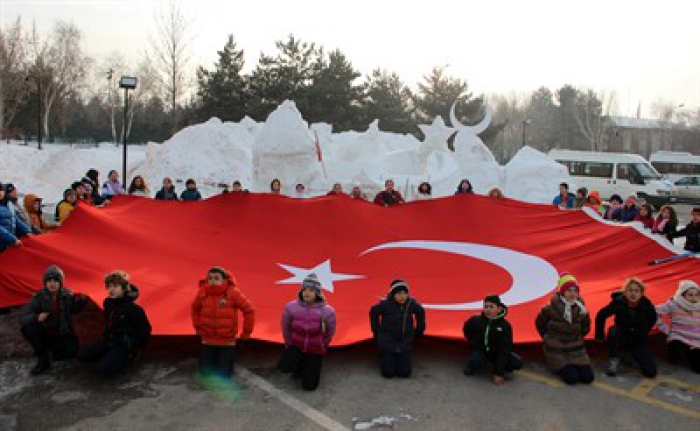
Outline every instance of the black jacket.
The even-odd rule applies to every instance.
[[[685,250],[690,251],[694,253],[700,253],[700,224],[695,224],[691,222],[684,228],[670,235],[671,238],[686,237]]]
[[[138,289],[132,285],[132,290],[126,294],[121,298],[106,298],[104,302],[105,327],[104,338],[108,341],[114,343],[121,343],[130,351],[144,346],[150,337],[151,331],[151,326],[143,309],[134,302],[138,296]]]
[[[507,307],[501,314],[490,321],[483,313],[472,317],[465,322],[463,328],[463,333],[472,349],[479,350],[483,352],[489,361],[493,362],[494,366],[494,375],[500,376],[504,376],[508,362],[512,353],[513,343],[513,334],[511,324],[504,318],[507,314]]]
[[[60,312],[60,322],[53,313],[51,292],[44,288],[34,294],[24,311],[20,321],[23,327],[33,323],[37,323],[39,314],[44,313],[49,313],[48,318],[41,324],[48,328],[55,328],[60,335],[71,335],[75,333],[72,324],[72,314],[77,313],[83,310],[87,303],[87,298],[80,296],[75,296],[69,288],[61,287],[56,293],[59,304]]]
[[[642,296],[638,303],[637,307],[631,308],[621,291],[611,294],[612,299],[610,303],[599,311],[596,317],[596,339],[601,340],[605,338],[605,324],[607,319],[611,316],[615,317],[614,326],[623,333],[626,338],[632,342],[644,342],[646,339],[650,330],[654,327],[657,321],[657,315],[655,307],[646,296]]]
[[[422,336],[426,328],[424,308],[413,298],[409,297],[405,304],[399,304],[389,295],[370,309],[370,321],[372,331],[381,351],[393,353],[400,353],[410,351],[416,338]]]
[[[162,188],[156,193],[155,199],[160,200],[178,200],[178,197],[174,187],[172,187],[168,189]]]

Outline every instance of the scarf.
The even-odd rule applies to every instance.
[[[567,322],[572,323],[573,313],[572,309],[575,304],[580,308],[580,315],[584,315],[588,313],[588,311],[582,302],[578,299],[573,301],[569,301],[562,296],[560,296],[561,301],[565,306],[564,314],[563,317]]]
[[[680,307],[687,311],[692,312],[700,312],[700,302],[696,303],[692,303],[687,300],[679,291],[673,296],[673,301],[677,303]]]

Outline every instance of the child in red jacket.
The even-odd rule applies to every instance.
[[[227,379],[232,376],[235,357],[235,348],[237,339],[244,340],[249,339],[254,327],[254,310],[250,302],[237,287],[235,280],[228,271],[220,267],[213,267],[208,271],[206,280],[200,281],[198,293],[192,305],[192,319],[197,335],[201,337],[202,347],[199,359],[198,371],[202,376],[215,375]],[[238,323],[238,315],[239,311],[243,313],[244,318],[243,329],[239,338]]]

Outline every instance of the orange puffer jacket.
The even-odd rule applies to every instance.
[[[211,345],[234,345],[238,336],[238,310],[242,312],[244,317],[243,330],[240,336],[241,339],[248,339],[254,328],[254,310],[250,302],[236,286],[235,280],[231,277],[220,286],[213,286],[204,281],[200,281],[198,293],[192,305],[192,319],[194,328],[204,344]]]

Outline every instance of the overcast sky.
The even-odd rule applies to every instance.
[[[211,65],[231,32],[246,53],[247,69],[256,65],[260,52],[273,53],[275,40],[286,39],[290,33],[305,41],[320,43],[328,50],[339,48],[364,75],[379,67],[398,72],[411,87],[436,65],[447,65],[450,74],[467,80],[472,90],[478,93],[529,92],[543,85],[555,89],[566,83],[617,93],[620,113],[633,115],[640,101],[646,114],[653,100],[663,98],[690,108],[700,106],[700,0],[634,1],[618,0],[556,1],[542,0],[420,1],[370,0],[335,1],[298,0],[294,1],[182,0],[183,9],[192,21],[193,64]],[[162,0],[51,0],[0,0],[0,16],[3,26],[20,15],[27,25],[34,21],[40,30],[47,33],[55,20],[71,21],[84,31],[88,54],[97,59],[117,50],[133,61],[147,43],[149,34],[154,32],[154,16],[163,6]]]

